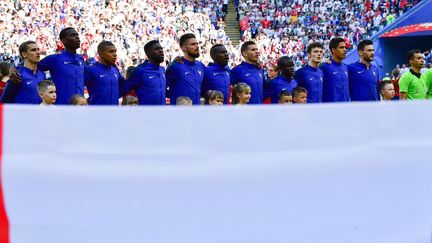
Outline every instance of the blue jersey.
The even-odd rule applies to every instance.
[[[297,87],[297,81],[293,79],[289,80],[283,76],[279,75],[273,79],[271,79],[265,87],[264,90],[264,99],[271,98],[271,103],[278,103],[279,99],[279,94],[284,90],[286,90],[292,93],[293,89]]]
[[[322,102],[323,82],[323,72],[319,68],[315,68],[309,65],[306,65],[295,72],[294,79],[298,81],[298,85],[306,89],[308,93],[307,96],[307,103],[317,103]]]
[[[229,99],[230,81],[230,73],[229,75],[230,70],[227,66],[225,67],[222,66],[217,64],[211,63],[205,69],[204,75],[204,79],[202,85],[202,95],[205,95],[208,90],[217,90],[223,93],[224,97],[224,104],[227,104]]]
[[[134,89],[138,99],[140,105],[166,105],[166,87],[165,70],[164,68],[146,61],[142,64],[137,66],[137,67],[132,73],[127,81],[121,84],[121,90],[123,95]]]
[[[323,73],[323,89],[322,102],[346,102],[350,101],[349,91],[348,74],[348,66],[343,63],[339,63],[332,60],[332,64],[324,63],[320,68]]]
[[[356,62],[348,65],[349,83],[350,96],[352,101],[379,101],[378,82],[379,80],[377,67],[370,63],[370,67],[371,68],[367,69],[366,65],[360,62]]]
[[[37,90],[37,86],[39,82],[45,79],[45,74],[38,69],[35,74],[31,69],[24,66],[20,66],[16,68],[22,78],[22,82],[19,84],[14,84],[9,80],[2,95],[1,100],[2,103],[9,103],[32,104],[41,104],[41,99],[39,95]]]
[[[246,62],[242,62],[241,64],[232,69],[231,74],[231,84],[236,84],[242,82],[248,84],[251,88],[251,98],[248,104],[259,104],[263,103],[263,94],[264,74],[263,70],[252,64]]]
[[[68,104],[69,100],[72,95],[77,94],[84,95],[84,61],[82,55],[70,53],[66,51],[62,51],[60,54],[56,54],[50,55],[41,60],[38,64],[38,69],[45,71],[50,71],[51,76],[53,81],[56,86],[57,93],[57,97],[56,104]]]
[[[189,97],[192,101],[194,105],[199,105],[201,96],[201,85],[204,77],[204,73],[205,65],[198,61],[191,62],[182,57],[184,63],[174,62],[167,68],[166,74],[167,86],[169,87],[170,99],[171,104],[176,104],[176,99],[180,96],[185,96]]]
[[[116,66],[105,65],[98,62],[95,64],[90,66],[86,66],[85,71],[85,84],[87,87],[89,94],[89,101],[90,105],[119,105],[119,99],[120,95],[119,90],[119,83],[124,82],[124,79]]]

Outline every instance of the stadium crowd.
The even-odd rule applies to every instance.
[[[54,53],[63,48],[62,43],[56,40],[61,29],[73,25],[82,38],[81,49],[85,59],[93,63],[97,53],[97,45],[103,40],[112,40],[118,49],[119,63],[120,68],[126,67],[140,63],[146,58],[142,46],[150,40],[159,39],[163,46],[172,46],[172,49],[166,48],[166,60],[170,61],[181,54],[177,44],[180,36],[188,31],[195,34],[203,49],[204,62],[206,63],[210,60],[207,54],[212,45],[218,43],[226,44],[229,48],[234,49],[230,43],[229,39],[222,28],[216,29],[211,19],[223,18],[223,0],[205,1],[170,0],[97,0],[93,1],[79,0],[62,1],[42,0],[35,1],[27,0],[1,0],[0,6],[0,60],[10,60],[17,65],[19,60],[18,45],[24,40],[34,40],[41,48],[41,55]]]
[[[391,23],[399,16],[419,2],[412,0],[341,0],[331,1],[309,0],[278,0],[274,1],[264,0],[237,0],[237,16],[243,41],[253,40],[257,42],[264,62],[274,62],[281,56],[287,55],[293,59],[296,65],[296,69],[307,63],[306,46],[312,42],[321,41],[327,49],[331,37],[343,37],[347,43],[349,49],[356,48],[357,43],[362,39],[368,39],[385,26]]]

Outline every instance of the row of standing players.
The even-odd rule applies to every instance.
[[[341,38],[332,39],[329,46],[332,58],[320,66],[325,48],[318,42],[311,43],[307,48],[309,63],[294,73],[294,64],[290,58],[285,56],[278,59],[277,68],[279,75],[266,83],[263,70],[259,63],[259,52],[256,44],[251,41],[246,42],[240,47],[244,61],[230,70],[227,65],[229,57],[226,48],[222,45],[214,45],[209,52],[214,62],[205,67],[203,63],[195,60],[200,56],[199,43],[193,34],[184,34],[180,39],[180,47],[185,55],[173,61],[166,70],[159,65],[164,61],[164,49],[157,40],[149,41],[144,47],[148,60],[136,67],[126,81],[115,65],[117,57],[115,45],[108,41],[101,42],[98,47],[100,61],[93,65],[86,66],[82,56],[76,53],[80,45],[80,38],[75,29],[69,27],[62,30],[59,37],[65,48],[61,53],[50,55],[40,60],[39,47],[31,40],[20,45],[19,52],[24,60],[24,65],[18,67],[13,72],[1,98],[4,103],[40,103],[40,98],[37,92],[37,84],[46,78],[44,72],[48,70],[57,90],[57,104],[68,104],[71,97],[76,94],[83,95],[85,85],[90,95],[89,100],[90,105],[118,105],[118,98],[134,90],[140,105],[166,105],[166,97],[170,97],[171,104],[175,104],[178,97],[189,97],[193,104],[200,104],[200,98],[210,90],[220,91],[223,95],[225,104],[229,103],[230,86],[245,82],[250,88],[249,104],[261,104],[268,97],[272,103],[278,103],[281,92],[290,93],[298,86],[307,90],[307,103],[328,102],[371,101],[380,101],[378,82],[378,70],[372,63],[374,55],[373,43],[369,40],[363,40],[358,44],[359,61],[348,65],[342,63],[347,51],[345,41]],[[426,96],[427,86],[421,90],[417,87],[413,90],[409,90],[412,80],[405,85],[402,77],[400,83],[401,99],[414,99]],[[414,52],[413,60],[418,57]],[[414,63],[410,61],[413,70]]]

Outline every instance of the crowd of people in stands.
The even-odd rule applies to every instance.
[[[206,64],[211,59],[207,54],[212,45],[218,43],[224,44],[233,49],[223,28],[216,29],[210,19],[220,19],[224,17],[223,6],[223,0],[203,1],[171,0],[101,0],[89,1],[79,0],[63,1],[41,0],[37,1],[25,0],[1,0],[0,6],[0,61],[8,60],[18,65],[19,60],[18,46],[22,40],[33,40],[40,46],[42,55],[53,53],[63,49],[62,43],[56,40],[61,29],[73,25],[82,38],[80,47],[86,61],[94,62],[94,59],[97,55],[97,45],[103,40],[112,40],[118,49],[119,61],[119,67],[123,68],[140,63],[146,58],[142,46],[150,40],[159,39],[163,46],[172,46],[174,49],[166,49],[166,61],[170,61],[182,54],[177,44],[180,36],[187,32],[195,33],[203,50],[203,60]]]
[[[420,1],[414,0],[338,0],[334,1],[312,0],[278,0],[274,1],[264,0],[236,0],[237,11],[242,40],[246,41],[253,40],[257,42],[264,62],[274,62],[281,56],[287,55],[293,59],[296,65],[296,69],[307,63],[306,46],[312,42],[319,41],[326,47],[332,37],[343,37],[347,43],[349,49],[355,48],[359,40],[369,38],[383,27],[393,22],[396,18]]]

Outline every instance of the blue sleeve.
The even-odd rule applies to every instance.
[[[42,59],[38,64],[38,69],[42,71],[47,71],[51,69],[54,65],[55,57],[55,55],[50,55]]]
[[[272,96],[272,84],[271,86],[272,80],[269,80],[269,81],[265,83],[264,87],[263,98],[266,99]]]
[[[86,65],[84,69],[84,84],[85,86],[89,86],[90,82],[88,81],[92,80],[90,78],[90,67]]]
[[[176,62],[173,62],[172,64],[167,67],[166,72],[166,77],[167,93],[167,97],[169,97],[171,96],[172,88],[175,83],[177,75],[177,67]]]
[[[4,91],[0,99],[1,103],[14,103],[15,98],[21,86],[21,84],[15,84],[9,81],[7,83]]]
[[[303,80],[304,80],[302,76],[302,72],[300,68],[299,70],[297,70],[294,74],[293,79],[297,80],[298,87],[299,86],[304,87],[303,84]]]
[[[141,70],[139,69],[135,69],[130,75],[129,79],[127,81],[118,71],[119,77],[119,84],[120,96],[123,96],[128,93],[132,90],[136,89],[136,87],[139,83],[140,82],[141,74],[140,76]]]
[[[240,72],[239,68],[235,68],[231,70],[230,77],[230,82],[233,86],[234,85],[240,82],[239,72]]]

